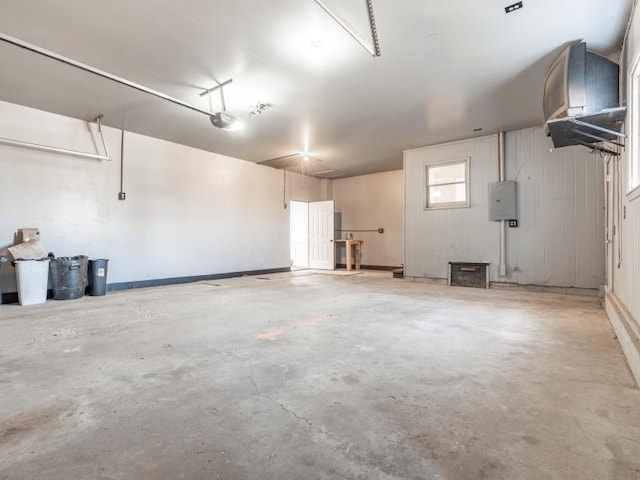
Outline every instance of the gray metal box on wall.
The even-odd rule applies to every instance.
[[[516,190],[516,181],[510,180],[508,181],[494,182],[490,184],[490,221],[513,220],[517,219]]]

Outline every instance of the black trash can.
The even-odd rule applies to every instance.
[[[93,296],[102,296],[106,294],[107,281],[108,259],[91,259],[88,267],[89,275],[89,294]]]
[[[83,296],[87,285],[87,277],[88,257],[83,255],[71,257],[60,257],[51,259],[49,266],[53,293],[53,299],[58,300],[78,299]]]

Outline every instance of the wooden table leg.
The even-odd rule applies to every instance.
[[[361,243],[356,241],[355,246],[355,268],[356,270],[360,270],[360,266],[361,248]]]
[[[346,267],[347,271],[351,271],[352,267],[352,257],[351,244],[348,240],[345,244],[346,246]]]

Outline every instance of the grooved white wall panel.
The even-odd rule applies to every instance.
[[[640,197],[636,197],[632,202],[624,198],[621,205],[626,208],[626,218],[622,218],[618,225],[618,236],[615,249],[613,290],[640,326]],[[617,242],[620,242],[620,257],[618,257]],[[618,268],[618,259],[621,260]]]
[[[620,183],[622,190],[619,207],[621,211],[617,209],[618,204],[610,205],[616,219],[618,234],[614,239],[614,275],[613,290],[634,318],[636,322],[640,324],[640,195],[636,192],[627,196],[629,149],[626,148],[619,160]],[[630,66],[632,61],[640,54],[640,8],[636,7],[627,42],[626,63]],[[636,138],[635,142],[640,142],[640,138]]]
[[[507,179],[518,181],[518,196],[519,228],[507,228],[507,280],[517,283],[550,286],[573,287],[595,289],[604,284],[605,266],[605,250],[604,235],[605,227],[603,162],[599,154],[591,153],[584,147],[570,147],[550,150],[551,142],[541,127],[506,133]]]
[[[544,134],[544,129],[540,127],[506,133],[506,179],[517,180],[519,228],[507,228],[506,252],[507,276],[503,279],[498,278],[497,271],[499,259],[499,222],[489,222],[488,201],[489,184],[498,179],[498,137],[493,136],[414,150],[405,152],[405,275],[412,277],[447,278],[447,261],[491,261],[490,281],[504,281],[517,284],[596,289],[604,283],[605,267],[604,238],[605,221],[602,158],[581,147],[555,149],[550,153],[550,141]],[[470,208],[432,210],[424,209],[425,164],[470,156]]]
[[[448,261],[491,261],[490,278],[496,281],[499,258],[499,224],[489,220],[488,201],[489,183],[498,180],[498,138],[494,135],[469,140],[405,151],[404,156],[405,192],[405,276],[447,279]],[[425,209],[426,164],[458,160],[469,157],[470,191],[470,206],[466,208]]]

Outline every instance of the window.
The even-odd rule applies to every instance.
[[[636,189],[640,184],[640,54],[638,54],[633,63],[630,72],[630,108],[628,113],[630,121],[630,127],[629,132],[631,136],[630,141],[629,170],[629,191]]]
[[[451,162],[434,164],[426,166],[426,208],[436,208],[465,207],[469,205],[468,181],[469,159],[467,158]]]

